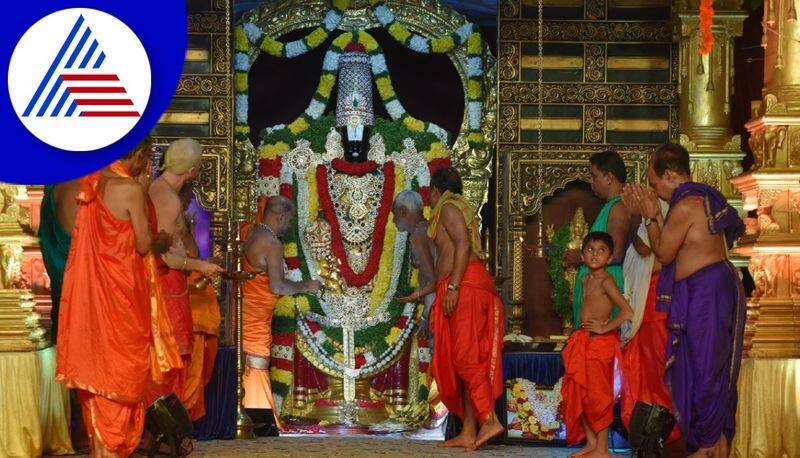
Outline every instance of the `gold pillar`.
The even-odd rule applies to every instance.
[[[686,0],[680,3],[678,12],[680,37],[679,46],[680,59],[679,72],[680,112],[680,142],[691,154],[693,179],[719,189],[735,207],[741,208],[741,202],[736,188],[728,181],[743,172],[740,164],[744,154],[741,150],[741,139],[739,135],[734,135],[731,126],[731,99],[733,88],[733,40],[742,34],[742,24],[747,15],[738,8],[739,0],[727,0],[715,2],[712,32],[716,40],[711,52],[706,55],[699,55],[701,37],[699,26],[699,0]]]
[[[23,254],[26,247],[36,246],[37,242],[36,238],[25,232],[23,227],[30,227],[30,209],[19,204],[28,198],[25,187],[11,184],[0,183],[0,351],[15,352],[24,352],[40,350],[48,346],[45,331],[39,324],[40,315],[35,308],[35,296],[25,288],[26,284],[23,271]]]
[[[747,123],[755,163],[751,171],[731,181],[742,193],[744,210],[756,214],[746,220],[747,232],[735,251],[750,258],[749,269],[756,287],[748,303],[748,321],[745,336],[745,359],[739,381],[742,408],[737,412],[737,425],[743,425],[734,440],[734,456],[782,456],[795,445],[800,432],[800,425],[794,415],[786,413],[800,411],[800,399],[780,386],[795,387],[796,363],[800,354],[800,83],[800,45],[794,41],[799,28],[796,22],[795,0],[765,0],[764,5],[764,33],[762,44],[765,48],[763,100],[753,104],[751,121]],[[776,427],[783,429],[779,436],[768,432]],[[759,371],[751,369],[758,364],[770,364]],[[766,371],[770,371],[771,382],[763,383]],[[791,364],[792,370],[782,370]],[[758,415],[763,411],[772,415]]]

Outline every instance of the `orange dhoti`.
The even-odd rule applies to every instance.
[[[652,404],[658,404],[672,410],[672,402],[671,397],[664,383],[665,361],[665,355],[668,333],[666,326],[666,312],[657,312],[655,308],[656,296],[656,288],[658,281],[658,274],[654,274],[651,278],[642,324],[636,333],[625,346],[622,351],[622,363],[621,416],[624,426],[630,430],[630,421],[636,400]],[[677,423],[667,439],[667,444],[681,438]]]
[[[84,178],[84,186],[65,273],[60,312],[56,380],[78,390],[92,447],[97,447],[98,438],[109,452],[125,456],[133,452],[141,437],[144,424],[143,395],[150,376],[152,330],[151,325],[151,294],[148,262],[153,259],[137,254],[135,234],[130,222],[117,219],[106,207],[97,193],[98,174]]]
[[[441,398],[448,410],[463,419],[464,415],[462,390],[466,390],[479,422],[484,422],[491,417],[496,399],[502,394],[503,387],[502,372],[502,345],[504,321],[503,306],[491,277],[482,262],[473,260],[468,265],[463,275],[456,310],[449,316],[444,315],[443,302],[450,278],[438,281],[436,298],[431,313],[431,321],[435,342],[431,370],[436,382]]]
[[[600,335],[593,335],[587,330],[579,330],[572,333],[562,354],[565,368],[565,373],[562,380],[563,415],[567,431],[567,442],[573,445],[585,439],[586,435],[580,419],[582,415],[594,433],[609,427],[613,420],[613,393],[614,359],[620,356],[619,345],[620,341],[616,331]]]
[[[244,296],[242,313],[243,339],[243,348],[245,355],[245,372],[243,378],[243,385],[245,392],[243,402],[244,408],[257,409],[272,409],[278,429],[283,429],[273,398],[269,370],[269,359],[271,355],[272,337],[272,319],[278,296],[272,293],[270,289],[269,278],[265,275],[258,275],[253,279],[244,282],[242,287]],[[251,271],[252,269],[245,260],[245,269]]]
[[[187,374],[184,395],[184,405],[189,412],[192,422],[205,415],[204,388],[209,382],[212,374],[218,346],[218,337],[221,318],[216,293],[212,285],[208,284],[203,288],[199,288],[195,285],[203,278],[201,274],[194,272],[189,276],[189,300],[191,309],[194,332],[193,337],[193,349]]]

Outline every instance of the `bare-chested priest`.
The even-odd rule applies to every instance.
[[[243,283],[243,342],[246,366],[243,383],[245,390],[243,402],[256,423],[269,423],[269,415],[266,411],[271,409],[278,429],[282,429],[279,412],[275,411],[269,374],[272,339],[271,325],[276,302],[279,296],[305,293],[316,294],[322,285],[317,280],[295,281],[287,279],[285,273],[283,244],[280,239],[289,228],[295,212],[294,204],[288,199],[282,196],[272,196],[267,201],[262,215],[249,230],[246,236],[244,266],[246,270],[257,273],[257,277]],[[257,428],[256,435],[269,435],[268,428]]]
[[[164,156],[163,173],[149,185],[148,193],[153,205],[159,231],[163,231],[172,236],[173,243],[169,253],[162,257],[166,267],[162,268],[158,279],[167,303],[168,313],[180,354],[184,362],[184,368],[165,381],[164,386],[151,391],[148,401],[152,401],[163,395],[173,392],[183,401],[185,381],[193,346],[193,325],[187,285],[187,272],[198,271],[212,278],[224,270],[215,264],[188,256],[184,241],[189,235],[189,227],[183,212],[183,206],[179,193],[182,188],[189,186],[198,174],[202,155],[202,147],[196,140],[187,138],[174,141],[168,148]]]
[[[502,394],[502,343],[504,327],[503,306],[492,279],[482,261],[483,255],[475,211],[462,193],[462,181],[454,168],[442,167],[431,176],[430,197],[433,208],[427,234],[434,241],[437,255],[435,269],[437,280],[436,297],[430,314],[435,342],[431,369],[443,402],[449,411],[461,418],[464,426],[460,435],[442,444],[472,451],[504,431],[494,411],[495,400]]]

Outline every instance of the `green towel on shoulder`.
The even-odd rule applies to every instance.
[[[60,225],[57,218],[53,186],[46,186],[41,206],[40,225],[38,235],[45,267],[50,278],[52,306],[51,314],[52,328],[51,332],[53,343],[56,343],[58,323],[58,313],[65,269],[71,241],[71,234],[67,233]]]

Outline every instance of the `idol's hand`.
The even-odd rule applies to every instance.
[[[444,309],[444,314],[449,317],[455,310],[457,305],[458,297],[458,291],[448,290],[445,296],[443,303]]]
[[[588,331],[592,332],[596,334],[604,334],[610,330],[607,328],[607,324],[603,322],[596,320],[588,320],[581,323],[581,328]]]

